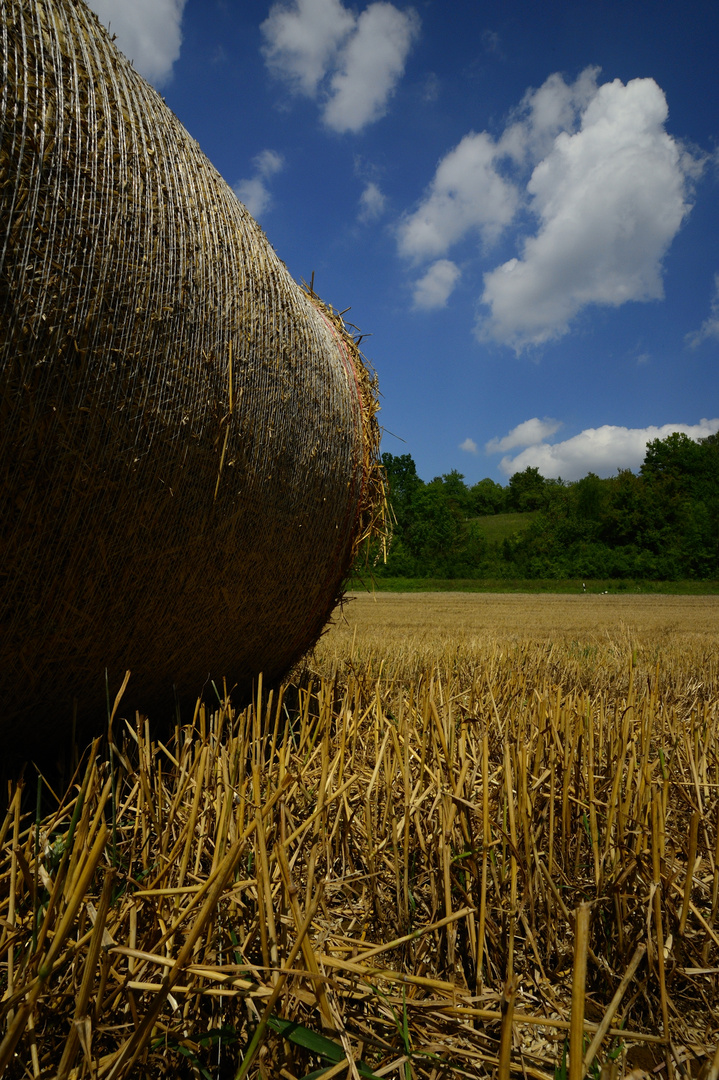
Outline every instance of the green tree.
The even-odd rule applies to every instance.
[[[589,472],[587,476],[575,483],[572,490],[572,499],[575,505],[575,511],[578,517],[595,521],[599,520],[606,505],[608,493],[606,482],[601,479],[595,473]]]
[[[559,578],[580,577],[655,579],[719,577],[719,435],[695,441],[677,432],[665,439],[650,442],[639,475],[625,469],[605,480],[592,473],[571,484],[544,478],[534,466],[514,474],[505,489],[487,477],[469,489],[462,474],[454,470],[425,484],[419,477],[411,455],[382,455],[397,523],[387,565],[377,571],[386,575],[456,577],[506,576]],[[501,511],[535,511],[527,527],[502,543],[489,544],[474,517]]]
[[[389,492],[389,501],[396,520],[397,531],[401,535],[405,533],[412,521],[412,508],[415,497],[424,485],[422,480],[418,477],[415,463],[409,453],[397,456],[390,453],[382,453],[382,462],[387,480]]]
[[[509,489],[507,497],[507,508],[519,512],[536,510],[541,508],[545,502],[545,490],[546,482],[544,478],[536,467],[528,466],[524,471],[513,474],[509,481]]]
[[[460,523],[450,504],[440,481],[429,484],[416,494],[413,507],[414,513],[408,536],[408,546],[413,555],[421,562],[427,575],[435,575],[438,564],[449,554],[453,552],[460,533]]]
[[[644,479],[671,481],[679,488],[686,490],[701,471],[703,454],[703,447],[684,433],[675,432],[662,440],[658,439],[648,442],[644,461],[640,469],[640,474]]]
[[[470,514],[477,516],[486,516],[502,512],[505,507],[506,493],[504,488],[490,478],[484,478],[470,488],[469,493],[469,500]]]
[[[449,474],[443,474],[439,480],[442,484],[444,492],[453,513],[461,519],[466,518],[471,513],[471,502],[470,493],[465,483],[463,474],[453,469]]]

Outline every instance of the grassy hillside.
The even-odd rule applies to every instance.
[[[479,524],[484,535],[490,543],[502,542],[506,538],[513,536],[525,529],[537,515],[537,511],[531,511],[479,516],[471,520]]]

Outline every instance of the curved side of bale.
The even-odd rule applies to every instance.
[[[73,696],[90,711],[104,703],[105,669],[113,686],[129,667],[133,685],[147,704],[173,689],[195,694],[209,675],[244,684],[262,670],[270,680],[284,673],[316,639],[331,613],[359,542],[382,516],[375,389],[342,320],[292,280],[261,230],[155,91],[134,71],[84,4],[68,0],[4,0],[0,28],[0,502],[0,735],[10,738],[20,716],[33,716],[28,729],[37,739],[68,725]]]

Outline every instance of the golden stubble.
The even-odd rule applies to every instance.
[[[719,1031],[719,774],[716,603],[684,598],[621,598],[622,620],[599,620],[605,598],[444,597],[359,599],[288,682],[268,692],[259,679],[251,705],[240,710],[226,690],[160,741],[141,717],[124,722],[121,689],[108,725],[109,744],[91,746],[63,797],[45,790],[46,811],[34,814],[17,787],[0,826],[0,1026],[0,1070],[10,1077],[51,1075],[150,1078],[191,1064],[235,1077],[306,1076],[321,1064],[337,1075],[396,1075],[431,1080],[443,1075],[553,1077],[568,1052],[566,1075],[579,1079],[591,1068],[610,1079],[690,1060],[710,1078]]]

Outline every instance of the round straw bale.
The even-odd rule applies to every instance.
[[[106,672],[113,691],[128,668],[140,704],[200,690],[209,677],[245,686],[260,672],[276,680],[315,642],[329,618],[359,543],[382,516],[375,387],[341,318],[293,281],[261,230],[163,101],[122,56],[90,10],[80,0],[2,0],[0,20],[0,730],[6,747],[15,734],[27,749],[61,731],[66,739],[74,702],[98,722],[104,713]]]

